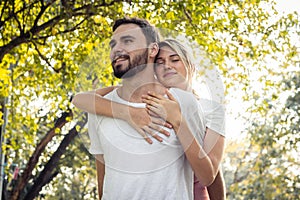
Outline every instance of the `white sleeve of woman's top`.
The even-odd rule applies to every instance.
[[[221,104],[211,100],[205,99],[199,99],[199,103],[204,115],[205,125],[208,128],[218,133],[223,136],[225,136],[225,110],[224,105]]]

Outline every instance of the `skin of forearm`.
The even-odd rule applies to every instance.
[[[97,154],[96,159],[96,169],[97,175],[98,191],[98,195],[99,199],[101,199],[103,194],[103,187],[105,172],[105,166],[103,156],[98,156]]]
[[[80,93],[75,95],[72,101],[73,104],[78,108],[84,111],[95,114],[109,117],[113,117],[125,120],[128,119],[129,114],[128,107],[124,105],[110,101],[95,93],[87,92],[85,93]]]
[[[73,99],[72,103],[78,108],[84,111],[95,114],[99,115],[121,119],[127,122],[134,128],[144,137],[145,132],[141,127],[147,126],[151,121],[151,119],[145,108],[137,108],[123,104],[117,103],[110,100],[106,99],[94,92],[88,92],[84,93],[80,93],[76,95]],[[145,138],[147,142],[151,143],[151,139]]]
[[[207,188],[209,194],[210,200],[222,200],[226,199],[226,193],[224,179],[222,174],[222,170],[220,169],[213,183],[208,187]]]
[[[177,123],[176,125],[172,124],[174,129],[177,134],[179,140],[184,149],[186,157],[190,163],[193,170],[196,176],[199,180],[203,186],[207,186],[211,184],[214,180],[217,174],[219,162],[215,160],[215,165],[209,155],[205,152],[201,146],[197,141],[189,129],[185,120],[183,118],[180,124]]]

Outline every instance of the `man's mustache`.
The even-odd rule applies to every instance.
[[[130,58],[131,57],[127,54],[119,54],[121,55],[116,55],[113,59],[112,63],[113,67],[115,63],[119,60],[126,60]]]

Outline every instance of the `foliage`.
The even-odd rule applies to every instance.
[[[247,129],[248,137],[248,144],[244,150],[240,150],[239,153],[242,153],[242,157],[231,160],[231,165],[238,166],[235,175],[235,180],[231,180],[230,193],[231,198],[239,199],[243,198],[252,199],[297,199],[300,191],[299,186],[300,175],[299,172],[300,168],[299,161],[299,146],[300,142],[299,131],[299,123],[300,117],[299,107],[300,105],[298,100],[299,96],[299,72],[286,74],[286,79],[282,81],[282,89],[289,94],[284,98],[285,104],[279,104],[279,98],[271,100],[265,99],[266,105],[261,104],[252,107],[252,109],[261,106],[260,111],[265,117],[255,118],[251,120],[251,126]],[[274,94],[269,95],[274,98]],[[283,192],[280,188],[285,188]],[[233,158],[234,156],[228,155]]]
[[[237,178],[228,179],[234,183],[228,193],[238,199],[248,195],[249,198],[291,198],[300,192],[296,189],[299,176],[287,177],[280,163],[284,162],[288,165],[296,161],[288,154],[289,150],[299,146],[299,138],[287,130],[300,131],[295,122],[299,123],[299,106],[294,102],[299,102],[299,91],[295,90],[298,78],[292,69],[290,75],[281,73],[299,60],[295,38],[299,38],[299,32],[296,28],[300,15],[291,14],[271,20],[277,14],[271,1],[250,0],[240,1],[225,0],[196,1],[192,0],[178,1],[121,1],[117,0],[105,1],[73,0],[74,1],[56,0],[21,0],[11,1],[5,0],[0,3],[0,83],[1,114],[6,108],[8,112],[7,118],[2,115],[2,124],[6,123],[6,130],[0,134],[5,136],[5,142],[2,146],[6,162],[4,199],[31,199],[35,197],[47,199],[96,199],[95,178],[93,158],[87,153],[83,137],[78,137],[78,133],[87,134],[84,128],[86,117],[70,106],[71,96],[76,92],[119,83],[113,78],[108,57],[107,39],[111,33],[111,26],[114,20],[125,15],[143,17],[167,32],[171,30],[190,38],[203,48],[214,66],[218,66],[223,77],[226,88],[226,92],[228,96],[241,89],[243,100],[251,105],[248,111],[252,115],[248,119],[252,124],[248,130],[249,140],[247,144],[252,150],[246,151],[246,147],[236,146],[244,154],[234,154],[229,161],[240,167],[229,173],[242,175]],[[283,91],[296,91],[286,100],[287,106],[278,108],[274,106],[280,103],[278,94]],[[284,180],[289,183],[290,196],[281,196],[280,191],[274,191],[275,186],[282,186]],[[250,83],[257,82],[261,86],[259,91]],[[13,172],[19,168],[19,176],[13,176]],[[281,63],[276,69],[270,63]],[[253,173],[247,173],[251,165]],[[270,192],[259,192],[263,189]],[[255,119],[263,119],[267,121],[260,121]]]

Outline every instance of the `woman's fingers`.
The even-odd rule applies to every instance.
[[[176,100],[173,95],[168,91],[170,90],[166,90],[166,93],[169,99],[175,101],[176,101]]]
[[[158,102],[153,101],[146,98],[143,98],[143,102],[147,104],[147,105],[151,105],[154,106],[158,105]]]
[[[137,130],[142,137],[150,144],[154,143],[153,142],[147,134],[143,129],[137,129]]]
[[[153,142],[149,136],[150,136],[157,140],[157,141],[161,142],[163,141],[162,137],[160,137],[158,133],[160,133],[168,137],[169,135],[170,137],[170,132],[164,129],[164,127],[171,128],[172,128],[172,125],[164,121],[163,119],[155,117],[151,117],[152,122],[149,124],[141,128],[136,129],[143,138],[150,144],[154,143]]]
[[[170,133],[161,126],[157,125],[153,123],[152,122],[149,126],[150,128],[164,135],[169,136],[170,136]]]
[[[157,103],[155,104],[160,104],[160,102],[165,99],[167,99],[164,96],[156,94],[156,93],[150,91],[149,90],[148,95],[142,95],[142,99],[143,101],[147,101],[148,104],[152,104]]]
[[[161,104],[161,100],[154,98],[153,98],[149,96],[143,96],[142,99],[143,102],[149,105],[151,105],[155,106]]]
[[[165,97],[152,91],[148,91],[148,96],[149,98],[153,97],[151,98],[155,100],[156,99],[160,100],[165,98]]]
[[[164,140],[150,128],[151,127],[146,126],[143,128],[145,132],[146,132],[158,141],[161,142]]]
[[[151,117],[151,121],[155,124],[166,127],[166,128],[170,128],[171,130],[172,126],[172,125],[161,118],[153,117]]]
[[[167,115],[166,111],[165,110],[162,106],[163,105],[159,105],[159,104],[155,106],[151,105],[146,105],[146,107],[150,116],[157,117],[159,117],[163,119],[166,119]]]
[[[161,133],[167,136],[171,135],[170,134],[169,132],[165,130],[161,127],[152,123],[151,122],[148,126],[144,126],[143,128],[136,129],[139,133],[149,144],[153,144],[153,142],[151,138],[149,136],[153,137],[155,139],[160,142],[164,141],[163,140],[158,134],[159,133]]]

